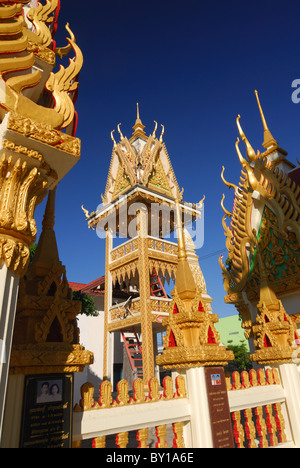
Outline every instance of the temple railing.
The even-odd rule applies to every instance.
[[[115,448],[168,448],[194,448],[192,441],[202,424],[195,423],[194,412],[194,402],[202,398],[198,390],[196,395],[189,394],[186,389],[186,378],[182,373],[175,381],[175,391],[172,377],[166,377],[163,382],[163,389],[160,391],[158,379],[152,378],[146,392],[142,379],[136,379],[133,385],[133,395],[129,396],[129,383],[122,379],[117,386],[117,396],[113,396],[111,383],[107,380],[101,383],[99,400],[94,400],[94,387],[88,383],[81,388],[82,398],[74,410],[73,439],[74,447],[80,448],[87,440],[95,448],[105,448],[113,443]],[[234,439],[236,448],[259,448],[276,447],[283,448],[295,446],[290,425],[290,416],[287,408],[285,391],[280,381],[277,369],[271,369],[238,373],[234,372],[232,376],[227,378],[227,387]],[[197,417],[201,419],[200,413]]]
[[[227,386],[233,429],[235,443],[237,448],[256,448],[281,447],[293,446],[292,437],[290,432],[288,415],[287,413],[285,392],[281,384],[277,369],[267,368],[266,370],[262,369],[255,370],[253,369],[248,372],[244,371],[240,375],[238,372],[234,372],[231,378],[227,378]]]
[[[131,316],[135,316],[141,314],[140,305],[140,297],[132,299],[128,304],[128,301],[115,305],[110,308],[110,317],[108,321],[123,320]],[[170,312],[170,305],[173,299],[151,296],[150,299],[151,307],[151,311],[154,315],[158,314],[162,314],[162,318],[164,315],[168,316]]]
[[[159,382],[154,377],[149,383],[149,390],[145,391],[143,379],[136,379],[133,386],[133,396],[129,397],[129,386],[127,380],[121,380],[117,386],[117,396],[114,400],[112,393],[112,384],[108,381],[102,382],[100,389],[100,397],[98,401],[94,401],[94,387],[88,383],[81,388],[82,399],[74,409],[73,440],[75,448],[80,448],[83,441],[92,440],[92,448],[107,448],[107,441],[111,442],[110,436],[115,435],[115,448],[126,448],[133,432],[137,448],[149,448],[149,437],[154,437],[153,445],[157,448],[167,448],[167,438],[172,439],[172,448],[185,448],[184,435],[190,416],[190,407],[187,401],[184,377],[179,377],[175,382],[176,390],[173,389],[173,380],[169,377],[165,377],[163,384],[163,390],[159,391]]]

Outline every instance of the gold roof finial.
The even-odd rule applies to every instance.
[[[135,136],[139,134],[143,136],[145,135],[144,128],[145,130],[145,127],[142,122],[140,118],[139,107],[139,103],[137,103],[137,117],[134,127],[133,125],[133,129],[134,131],[133,136]]]
[[[247,154],[249,161],[255,161],[257,158],[256,154],[253,148],[249,142],[245,134],[242,129],[241,125],[239,121],[241,117],[239,114],[236,120],[236,121],[239,133],[241,138],[245,144],[247,150]]]
[[[194,278],[188,262],[187,257],[185,245],[185,240],[184,233],[182,225],[182,216],[181,209],[179,204],[179,200],[177,198],[176,203],[177,230],[178,236],[178,264],[176,278],[176,289],[179,296],[183,301],[191,301],[195,298],[196,292],[196,286]]]
[[[267,123],[261,106],[257,90],[255,90],[255,93],[260,113],[263,125],[264,131],[264,141],[262,145],[266,149],[270,148],[272,146],[278,146],[277,142],[272,135],[267,125]]]

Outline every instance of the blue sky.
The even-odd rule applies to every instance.
[[[140,102],[140,114],[148,135],[154,130],[154,119],[165,126],[164,139],[180,186],[185,188],[184,199],[189,202],[198,202],[205,195],[205,242],[203,248],[197,252],[210,295],[214,298],[213,309],[221,317],[237,313],[233,307],[224,304],[224,290],[217,256],[200,259],[225,248],[225,239],[221,222],[223,213],[220,204],[222,193],[226,194],[225,206],[231,211],[233,194],[223,185],[220,176],[223,164],[226,168],[225,177],[231,182],[238,183],[241,168],[235,151],[235,144],[237,136],[236,117],[240,113],[242,127],[255,149],[262,150],[263,131],[254,93],[257,88],[271,132],[281,147],[288,151],[290,160],[296,164],[296,158],[300,158],[300,104],[296,105],[291,100],[293,80],[300,78],[300,0],[277,1],[196,0],[144,0],[75,2],[71,0],[62,0],[57,41],[60,46],[66,44],[64,25],[68,20],[86,59],[80,77],[80,89],[76,108],[79,114],[78,136],[82,141],[82,155],[80,161],[59,185],[57,193],[56,232],[61,260],[66,267],[69,281],[87,283],[104,274],[104,242],[88,229],[81,205],[91,212],[96,209],[104,192],[112,151],[110,132],[121,122],[123,135],[131,136],[136,116],[136,102]],[[36,215],[39,233],[45,202],[37,208]]]

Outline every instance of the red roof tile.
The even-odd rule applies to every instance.
[[[86,285],[87,284],[73,282],[69,282],[69,287],[74,291],[79,291],[83,289]]]

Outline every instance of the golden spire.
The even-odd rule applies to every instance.
[[[260,113],[263,125],[264,131],[264,139],[263,146],[266,150],[267,149],[273,146],[278,146],[277,142],[272,135],[267,125],[267,123],[261,106],[257,90],[255,90],[255,93]]]
[[[30,280],[36,277],[46,276],[51,269],[54,263],[61,265],[58,250],[54,228],[55,222],[55,203],[57,186],[53,190],[49,191],[47,203],[42,224],[42,230],[35,255],[32,263],[29,268],[27,276]]]
[[[182,224],[181,211],[178,199],[176,201],[177,230],[178,236],[178,264],[176,278],[176,289],[179,297],[184,301],[191,301],[195,298],[196,294],[196,284],[187,259],[184,234]]]
[[[139,105],[137,102],[137,117],[134,127],[133,125],[133,129],[134,131],[133,136],[137,136],[139,134],[143,136],[145,135],[144,128],[145,130],[145,127],[142,122],[140,118],[139,109]]]

